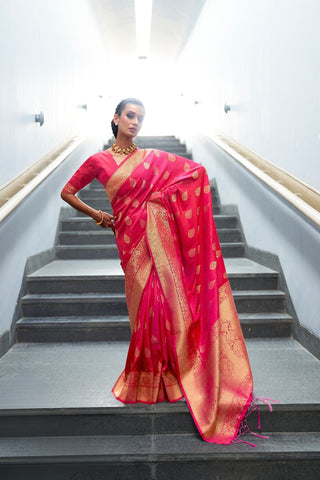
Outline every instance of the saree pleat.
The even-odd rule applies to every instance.
[[[106,187],[116,218],[116,238],[122,265],[125,272],[126,296],[132,334],[125,368],[113,388],[114,396],[125,403],[166,401],[173,402],[185,397],[196,425],[203,439],[209,442],[229,444],[236,436],[241,422],[251,402],[252,396],[252,376],[245,344],[224,264],[213,218],[210,186],[205,169],[196,163],[165,152],[140,150],[128,158],[107,183]]]

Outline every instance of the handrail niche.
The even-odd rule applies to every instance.
[[[26,169],[13,179],[0,188],[0,223],[11,214],[24,199],[41,183],[85,140],[83,135],[75,135],[52,150],[45,155],[32,165]]]
[[[265,159],[246,147],[224,134],[216,134],[207,138],[214,143],[242,165],[253,174],[276,192],[316,225],[320,228],[320,192],[300,180],[274,164]]]

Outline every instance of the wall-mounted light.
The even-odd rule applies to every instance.
[[[137,55],[139,59],[146,59],[148,55],[149,51],[150,41],[151,25],[152,13],[152,0],[135,0],[135,14],[136,36],[136,47]]]
[[[87,110],[87,104],[83,104],[79,106],[81,107],[80,108]]]
[[[43,125],[44,121],[44,115],[42,111],[38,114],[35,114],[35,121],[36,123],[40,123],[40,128]]]
[[[226,104],[224,106],[224,110],[226,114],[231,110],[231,109],[230,105]]]

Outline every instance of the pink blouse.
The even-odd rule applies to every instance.
[[[107,150],[104,151],[99,152],[89,157],[78,169],[65,185],[62,192],[74,194],[76,193],[96,178],[105,187],[108,181],[117,169],[119,166],[115,161],[111,153]],[[125,157],[124,161],[129,157]]]

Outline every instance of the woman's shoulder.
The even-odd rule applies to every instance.
[[[88,158],[89,161],[89,159],[93,162],[100,162],[98,161],[109,159],[111,156],[109,149],[107,149],[95,153]]]

